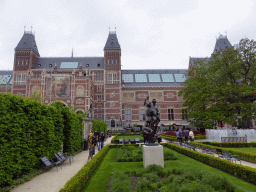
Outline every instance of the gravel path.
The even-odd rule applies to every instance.
[[[88,157],[89,153],[89,149],[81,152],[73,157],[73,160],[70,167],[69,160],[67,160],[63,163],[62,168],[58,167],[58,173],[56,167],[54,167],[49,170],[48,171],[36,176],[29,181],[20,185],[10,191],[13,192],[57,192],[62,188],[63,188],[67,181],[71,179],[87,162]],[[104,145],[110,144],[111,142],[112,136],[105,141]],[[98,152],[97,147],[95,147],[95,154],[99,153]]]

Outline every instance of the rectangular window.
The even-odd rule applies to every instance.
[[[101,112],[101,106],[98,106],[98,112]]]
[[[17,74],[16,77],[16,85],[25,85],[26,78],[25,74]]]
[[[98,102],[101,102],[102,100],[102,96],[100,95],[98,95]]]
[[[125,112],[125,117],[127,121],[131,121],[131,109],[126,109]]]
[[[103,81],[103,72],[96,72],[96,81]]]
[[[98,92],[101,93],[102,91],[102,86],[100,85],[98,85]]]
[[[141,121],[145,121],[145,109],[140,109],[140,119]]]
[[[108,84],[117,84],[117,74],[115,73],[109,73],[108,76]]]
[[[168,119],[170,120],[174,120],[174,110],[172,109],[168,109]]]
[[[98,114],[98,120],[101,121],[102,121],[101,116],[101,114]]]

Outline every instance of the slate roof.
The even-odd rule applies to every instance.
[[[220,35],[216,40],[216,43],[213,51],[214,53],[219,51],[221,49],[223,50],[227,48],[227,47],[231,47],[232,46],[228,39],[227,40],[227,36]]]
[[[211,59],[207,57],[204,58],[200,57],[191,57],[191,61],[193,66],[194,62],[202,60],[205,60],[207,62]]]
[[[33,33],[31,32],[27,32],[25,31],[23,35],[23,36],[18,44],[15,49],[16,50],[32,50],[40,56],[35,40],[35,37]]]
[[[109,35],[107,41],[105,45],[104,50],[111,49],[121,49],[121,48],[116,35],[116,32],[111,32],[110,30]]]
[[[122,81],[122,86],[125,87],[170,87],[177,87],[182,86],[182,83],[180,82],[176,82],[175,75],[174,78],[174,82],[163,82],[162,76],[160,74],[186,74],[188,70],[186,69],[150,69],[146,70],[140,69],[142,70],[121,70],[122,77],[123,75],[124,74],[132,74],[133,76],[133,82],[124,82],[123,78]],[[135,74],[146,74],[147,76],[147,82],[135,82]],[[160,76],[160,78],[161,82],[149,82],[148,74],[159,74]],[[187,78],[189,77],[185,76],[186,79],[189,79]]]
[[[1,85],[3,85],[1,80],[3,79],[1,78],[6,78],[7,76],[11,76],[11,78],[8,78],[9,80],[7,83],[8,88],[9,87],[13,86],[12,85],[13,71],[11,70],[0,70],[0,79]],[[4,86],[6,83],[6,82],[4,82]]]
[[[60,68],[62,62],[78,62],[78,64],[76,68],[78,70],[80,66],[80,64],[82,65],[82,69],[95,69],[93,70],[100,69],[104,69],[104,57],[40,57],[39,59],[38,57],[32,69],[41,70],[45,68],[47,70],[54,70],[55,64],[57,65],[57,70],[73,70],[74,68]],[[99,66],[97,65],[100,64]],[[51,67],[50,65],[51,63]]]

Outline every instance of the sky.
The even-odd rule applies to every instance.
[[[250,0],[153,0],[62,0],[0,0],[0,70],[12,70],[13,66],[15,49],[24,33],[24,25],[26,31],[31,31],[35,32],[35,37],[38,49],[41,57],[71,57],[72,47],[74,50],[74,57],[92,57],[94,56],[103,57],[104,53],[103,49],[107,40],[109,31],[116,31],[117,36],[121,49],[121,59],[122,69],[188,69],[189,57],[210,57],[213,51],[216,42],[216,38],[221,34],[226,35],[232,45],[237,44],[243,38],[256,39],[256,1]]]

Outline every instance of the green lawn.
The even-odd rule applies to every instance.
[[[238,148],[229,148],[231,149],[238,150],[236,151],[248,152],[256,154],[256,147],[242,147]]]
[[[112,148],[108,152],[98,168],[90,179],[85,188],[84,191],[89,191],[106,192],[108,188],[110,177],[115,171],[119,171],[123,172],[128,171],[134,171],[143,170],[143,162],[115,162],[116,158],[117,148]],[[218,176],[225,177],[231,184],[235,186],[238,190],[246,192],[256,192],[256,186],[239,179],[226,173],[197,161],[193,159],[178,153],[169,149],[178,159],[178,160],[169,161],[165,161],[165,167],[172,169],[176,168],[184,172],[202,172],[205,174],[210,175],[214,177]]]

